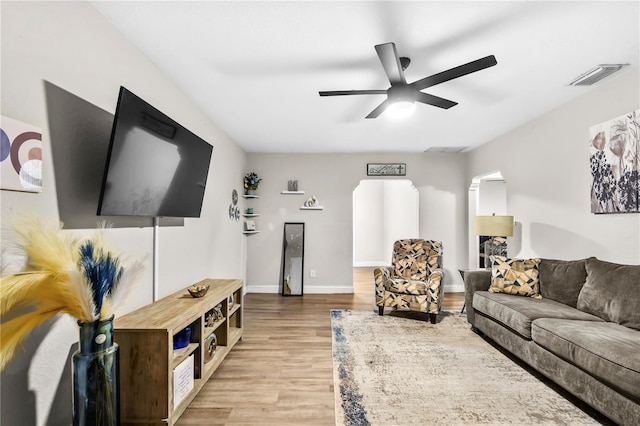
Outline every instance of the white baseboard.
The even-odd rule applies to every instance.
[[[353,286],[348,285],[342,286],[330,286],[317,285],[313,286],[304,286],[303,293],[308,294],[353,294]],[[245,293],[272,293],[279,294],[280,290],[279,286],[273,285],[250,285],[250,284],[245,287]],[[444,289],[445,293],[464,292],[464,284],[453,284],[451,285],[445,285]]]
[[[450,285],[445,285],[444,288],[445,293],[449,292],[450,293],[459,292],[463,292],[465,291],[464,284],[454,284]]]
[[[353,286],[309,286],[304,288],[304,293],[315,294],[350,294],[354,293]]]
[[[354,262],[353,266],[356,267],[369,267],[388,266],[389,264],[390,263],[383,261],[362,261],[360,262]]]
[[[249,285],[249,284],[245,286],[246,292],[247,293],[280,293],[280,290],[279,286],[271,285]]]
[[[318,285],[314,286],[303,286],[303,294],[353,294],[353,286],[348,285],[342,286],[325,286]],[[280,290],[279,286],[269,285],[247,285],[245,288],[247,293],[268,293],[279,294]]]

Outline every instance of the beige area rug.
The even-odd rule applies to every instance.
[[[527,371],[519,366],[471,330],[464,314],[446,312],[438,317],[438,324],[387,315],[380,317],[376,313],[366,311],[332,310],[331,314],[335,397],[336,401],[336,425],[508,425],[591,425],[599,423]]]

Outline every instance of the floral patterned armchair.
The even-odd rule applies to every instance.
[[[428,312],[431,323],[436,323],[436,316],[441,308],[443,297],[442,242],[438,241],[417,239],[396,240],[393,248],[392,265],[374,269],[376,303],[379,311],[379,315],[383,315],[385,306],[389,306],[395,309]]]

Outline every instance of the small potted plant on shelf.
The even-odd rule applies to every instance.
[[[244,180],[244,187],[246,195],[254,195],[258,187],[259,183],[262,179],[258,177],[258,175],[254,172],[250,172],[245,175]]]

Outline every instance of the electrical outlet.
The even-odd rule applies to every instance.
[[[311,271],[310,269],[310,276],[311,278],[315,278],[316,276],[316,271],[312,269]]]

